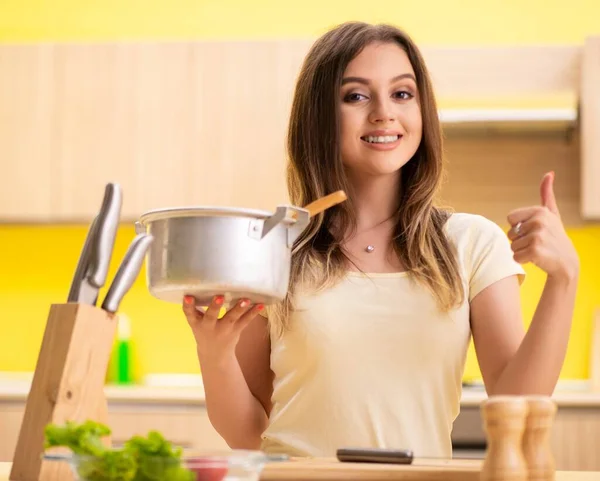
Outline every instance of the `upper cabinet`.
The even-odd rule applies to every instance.
[[[118,182],[124,194],[122,219],[134,219],[148,209],[195,204],[232,205],[273,209],[287,200],[285,180],[284,145],[291,86],[299,61],[279,44],[213,43],[166,44],[41,45],[0,47],[0,156],[2,168],[0,195],[0,221],[87,222],[96,214],[100,206],[106,182]]]
[[[32,48],[28,46],[2,46],[0,50],[0,221],[39,221],[51,218],[56,209],[53,203],[53,195],[57,186],[56,170],[53,165],[54,155],[58,146],[53,130],[56,101],[52,79],[54,71],[54,56],[51,48],[46,46]]]
[[[588,39],[584,45],[581,65],[581,88],[580,92],[581,132],[581,164],[582,212],[585,218],[599,220],[600,216],[600,192],[598,188],[600,184],[600,36]]]
[[[254,42],[187,42],[0,45],[0,222],[89,222],[99,210],[106,182],[119,182],[124,192],[122,220],[131,221],[149,209],[186,205],[220,205],[272,209],[288,200],[285,175],[285,138],[294,82],[311,42],[282,40]],[[431,72],[446,136],[449,181],[444,187],[442,198],[458,210],[471,210],[501,221],[508,209],[537,200],[537,184],[544,170],[557,170],[557,195],[573,221],[600,218],[600,195],[592,188],[600,179],[600,149],[596,133],[600,127],[600,97],[595,86],[600,84],[600,38],[590,38],[583,46],[486,48],[423,48]]]

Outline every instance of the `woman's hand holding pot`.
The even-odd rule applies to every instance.
[[[194,335],[201,364],[206,360],[211,361],[235,354],[235,349],[242,331],[257,314],[264,309],[264,305],[260,304],[253,305],[248,299],[241,299],[234,305],[220,318],[220,314],[224,300],[224,296],[215,296],[205,311],[197,308],[195,299],[191,296],[185,296],[183,302],[183,310]]]

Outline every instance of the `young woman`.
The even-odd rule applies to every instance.
[[[481,216],[448,212],[433,205],[442,175],[442,138],[431,83],[420,52],[406,34],[390,26],[347,23],[327,33],[316,42],[306,58],[297,82],[289,127],[289,191],[294,205],[303,205],[340,188],[348,193],[348,200],[315,219],[294,248],[289,294],[283,305],[265,307],[242,300],[218,320],[222,297],[217,297],[204,313],[195,308],[194,299],[184,298],[183,308],[196,339],[210,421],[232,448],[255,448],[298,456],[332,456],[339,447],[383,447],[412,449],[416,456],[451,457],[451,428],[459,409],[463,369],[471,334],[488,394],[552,394],[567,348],[578,274],[578,257],[562,226],[553,192],[551,172],[542,178],[540,204],[510,212],[508,237],[497,225]],[[533,262],[548,274],[544,292],[527,333],[523,332],[518,285],[524,274],[521,263]]]

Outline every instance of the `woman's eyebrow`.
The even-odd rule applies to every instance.
[[[365,78],[352,76],[354,77],[345,77],[342,81],[342,85],[349,83],[358,83],[366,85],[370,84],[369,80]],[[416,82],[415,76],[411,73],[406,73],[397,76],[391,79],[391,83],[405,78],[409,78]]]

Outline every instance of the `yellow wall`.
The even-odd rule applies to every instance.
[[[0,279],[0,370],[33,370],[50,304],[65,302],[73,273],[88,227],[76,226],[0,226],[0,251],[2,255],[2,275]],[[131,320],[138,377],[151,372],[198,372],[194,344],[179,306],[157,301],[149,295],[145,286],[145,270],[121,305],[121,312],[127,314]],[[568,230],[581,256],[582,270],[571,341],[562,378],[585,378],[588,374],[589,343],[592,312],[600,298],[600,272],[597,253],[600,248],[600,226]],[[531,319],[543,287],[544,275],[538,269],[527,266],[528,277],[522,288],[523,312],[526,320]],[[123,226],[119,231],[109,277],[109,283],[134,233],[132,226]],[[474,354],[470,352],[465,377],[480,377]],[[100,293],[105,293],[107,286]]]
[[[164,0],[83,2],[75,0],[5,0],[0,3],[0,42],[76,41],[141,39],[306,37],[320,34],[329,26],[348,20],[385,21],[405,27],[421,44],[450,44],[581,43],[587,35],[600,33],[600,2],[596,0],[572,0],[567,7],[559,0],[464,0],[460,1],[428,0],[403,4],[393,0],[382,0],[366,8],[363,0],[285,2],[280,0]],[[73,226],[2,226],[0,233],[0,370],[33,370],[50,303],[64,302],[87,227]],[[152,372],[198,372],[193,342],[179,307],[154,300],[146,291],[143,272],[121,308],[132,320],[137,376]],[[590,319],[600,292],[600,271],[594,270],[598,257],[594,251],[600,247],[600,227],[569,230],[582,258],[582,273],[572,337],[562,378],[585,378],[588,374]],[[544,275],[528,266],[529,277],[522,289],[523,311],[526,319],[530,319],[542,289]],[[131,226],[124,226],[119,233],[110,278],[134,234]],[[477,363],[471,350],[466,371],[467,377],[479,377]]]
[[[562,379],[586,379],[589,374],[588,364],[589,360],[592,317],[596,308],[600,307],[600,272],[598,268],[600,257],[598,250],[600,246],[600,225],[591,227],[567,229],[570,237],[577,249],[581,262],[581,269],[580,282],[577,296],[570,341],[566,359],[561,375]],[[527,326],[530,322],[535,310],[544,286],[545,274],[539,269],[531,265],[525,265],[527,276],[521,290],[522,312]],[[481,378],[473,348],[471,343],[465,374],[465,378]]]
[[[76,265],[87,231],[87,226],[2,226],[0,230],[0,251],[2,255],[2,275],[0,279],[0,370],[30,370],[34,368],[46,321],[50,304],[65,302]],[[135,284],[121,305],[120,312],[129,315],[132,325],[135,357],[139,375],[149,372],[197,372],[197,365],[193,340],[179,306],[167,304],[156,300],[150,296],[145,287],[145,271],[142,271]],[[107,285],[101,292],[100,303],[103,298],[125,252],[135,233],[133,227],[123,225],[118,234]]]
[[[557,0],[424,0],[409,2],[386,0],[370,3],[360,0],[312,0],[294,1],[272,0],[110,0],[96,1],[64,0],[1,0],[0,5],[0,41],[74,40],[141,38],[264,38],[317,35],[330,26],[348,20],[384,21],[398,24],[410,31],[418,42],[441,44],[448,43],[475,43],[498,44],[521,42],[534,43],[580,43],[586,34],[599,31],[600,6],[598,0],[572,0],[567,3]]]

